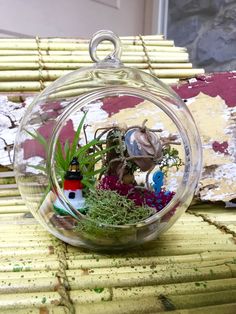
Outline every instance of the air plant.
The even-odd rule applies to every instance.
[[[176,135],[170,135],[166,138],[156,134],[163,131],[160,129],[152,129],[146,126],[147,120],[146,118],[141,125],[137,125],[126,127],[117,125],[113,126],[100,128],[95,131],[95,138],[99,139],[106,135],[106,143],[107,147],[115,144],[115,148],[108,153],[105,164],[107,167],[107,175],[111,175],[118,176],[120,181],[126,183],[135,183],[134,173],[137,169],[146,173],[146,179],[145,179],[147,188],[150,188],[148,179],[150,174],[157,165],[166,175],[169,168],[174,167],[178,170],[181,165],[183,164],[176,149],[171,147],[170,145],[180,145]]]
[[[86,188],[94,189],[95,182],[95,178],[97,175],[101,175],[106,171],[106,166],[102,165],[96,169],[96,165],[104,158],[103,156],[110,150],[115,147],[105,148],[101,148],[105,141],[97,139],[94,139],[82,146],[78,144],[81,136],[81,132],[83,128],[87,112],[85,112],[80,122],[73,139],[71,144],[68,139],[63,146],[58,138],[56,147],[55,158],[55,164],[56,172],[62,184],[63,184],[65,174],[69,167],[71,161],[73,157],[77,157],[79,161],[80,167],[83,177],[82,182]],[[48,142],[39,132],[35,130],[34,133],[27,131],[26,132],[34,138],[38,142],[43,146],[46,153],[48,150]],[[46,166],[38,165],[32,165],[30,166],[45,173],[48,173]]]

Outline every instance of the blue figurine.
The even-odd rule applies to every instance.
[[[159,194],[161,191],[161,189],[163,185],[164,177],[164,173],[162,171],[158,170],[153,174],[153,183],[154,181],[153,187],[155,191],[155,194]]]

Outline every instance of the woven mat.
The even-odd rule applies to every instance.
[[[98,313],[157,313],[168,311],[175,313],[225,313],[236,313],[236,253],[235,236],[236,212],[232,209],[215,208],[205,205],[193,208],[187,213],[166,233],[157,240],[142,247],[114,255],[100,254],[65,244],[48,233],[32,218],[20,197],[17,189],[12,185],[12,189],[0,189],[0,237],[1,241],[0,280],[0,313],[79,313]]]
[[[89,53],[89,40],[74,38],[37,38],[0,38],[0,92],[5,93],[20,93],[38,92],[50,85],[52,81],[74,70],[93,65]],[[182,47],[176,47],[173,40],[165,40],[163,36],[158,35],[154,36],[140,36],[135,37],[131,36],[129,37],[121,38],[123,52],[121,59],[125,66],[134,67],[157,76],[164,82],[168,84],[177,83],[180,79],[191,78],[204,73],[204,69],[195,69],[189,59],[189,55],[186,48]],[[111,52],[113,48],[111,43],[104,42],[99,45],[98,52],[99,58],[104,59]]]

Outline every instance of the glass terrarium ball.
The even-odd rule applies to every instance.
[[[15,142],[15,170],[17,181],[21,195],[34,216],[49,232],[66,242],[78,246],[83,246],[95,249],[120,249],[140,244],[154,239],[172,225],[190,204],[200,175],[202,159],[200,139],[193,118],[182,100],[167,86],[151,75],[132,68],[124,67],[119,58],[121,52],[119,38],[109,31],[102,31],[95,34],[90,43],[90,56],[96,62],[94,66],[80,69],[60,78],[43,91],[31,104],[22,120]],[[96,47],[103,40],[112,41],[115,51],[100,61],[96,53]]]

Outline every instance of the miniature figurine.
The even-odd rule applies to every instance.
[[[154,133],[148,132],[147,130],[143,130],[138,128],[132,128],[127,131],[125,135],[125,142],[127,149],[128,154],[130,157],[134,157],[133,161],[142,171],[146,171],[150,170],[153,166],[153,161],[154,157],[158,160],[162,155],[162,145],[160,140],[158,136]]]
[[[163,185],[164,177],[164,173],[162,171],[158,170],[153,174],[153,180],[154,184],[152,185],[154,189],[155,193],[155,194],[159,194],[161,191],[161,189]]]
[[[79,163],[77,157],[74,157],[71,162],[70,165],[69,169],[66,173],[65,177],[64,178],[63,191],[65,196],[69,201],[74,208],[79,211],[83,213],[85,212],[85,200],[82,194],[83,185],[81,181],[83,177],[79,169]],[[57,198],[53,205],[56,212],[60,214],[61,215],[68,215],[68,211],[58,198]]]

